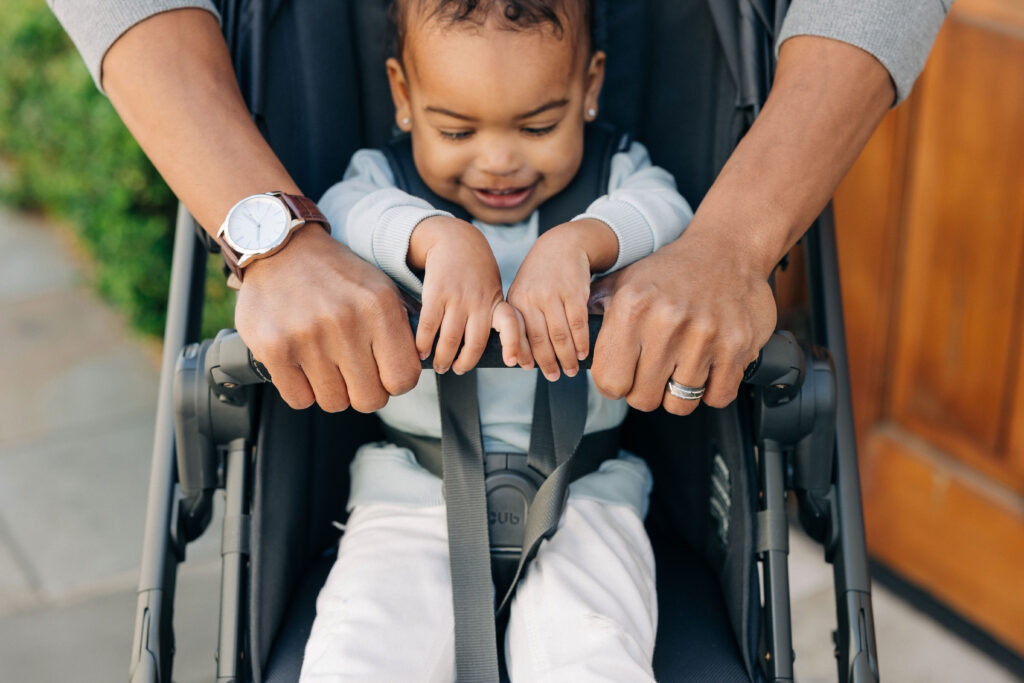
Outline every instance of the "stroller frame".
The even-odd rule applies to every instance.
[[[173,604],[178,563],[184,561],[186,545],[208,526],[213,491],[224,488],[227,502],[222,541],[223,567],[217,681],[248,680],[244,621],[249,532],[247,511],[250,503],[254,406],[252,385],[266,379],[235,335],[198,345],[207,253],[201,230],[182,205],[176,222],[173,260],[130,673],[132,681],[170,681],[173,656]],[[829,207],[801,240],[809,272],[811,349],[797,350],[799,356],[780,359],[781,366],[800,364],[800,372],[786,379],[776,373],[766,388],[753,388],[751,398],[758,435],[759,499],[757,551],[763,574],[763,656],[753,674],[774,681],[793,680],[787,565],[788,529],[784,500],[786,487],[797,492],[801,523],[824,547],[826,561],[832,563],[838,626],[834,634],[839,682],[879,680],[851,401],[834,226]],[[734,4],[710,2],[716,24],[739,27],[721,38],[739,87],[739,99],[748,127],[766,97],[772,70],[771,43],[787,4],[768,0],[739,0]],[[252,72],[240,74],[254,111],[261,112],[260,64]],[[818,380],[835,383],[830,398],[827,388],[809,392],[816,409],[802,414],[794,397]],[[182,425],[182,393],[202,405],[189,424]],[[215,453],[213,459],[176,458],[176,451]],[[228,39],[232,43],[230,6],[224,8]],[[267,18],[258,14],[252,21],[258,27]]]

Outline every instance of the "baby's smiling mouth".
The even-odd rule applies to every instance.
[[[481,203],[491,208],[500,209],[509,209],[519,207],[528,200],[536,186],[536,182],[530,185],[524,186],[497,188],[470,188]]]

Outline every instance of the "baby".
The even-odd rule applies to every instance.
[[[333,235],[423,301],[415,345],[425,359],[436,341],[433,365],[412,392],[394,398],[377,414],[390,429],[433,439],[442,436],[435,373],[466,373],[477,364],[492,328],[499,331],[505,365],[539,369],[549,381],[579,373],[579,361],[588,355],[587,305],[592,277],[623,268],[680,236],[692,214],[669,173],[652,165],[644,146],[634,142],[612,156],[607,193],[582,206],[575,218],[558,226],[539,226],[540,207],[570,184],[581,166],[585,124],[596,119],[606,56],[593,47],[588,0],[394,0],[392,8],[397,47],[386,65],[399,128],[410,135],[416,170],[433,195],[466,211],[469,223],[395,187],[395,174],[383,151],[359,150],[343,178],[318,203],[333,226]],[[454,681],[453,614],[443,482],[420,465],[412,451],[387,442],[363,445],[353,461],[349,516],[336,562],[317,600],[317,614],[305,652],[301,680]],[[643,527],[652,482],[646,463],[626,452],[572,483],[558,532],[541,545],[513,600],[505,642],[507,667],[512,681],[653,680],[651,665],[657,621],[653,555]],[[526,453],[530,440],[536,373],[517,368],[476,371],[482,433],[486,452]],[[617,428],[627,413],[625,401],[603,398],[588,378],[586,434]]]

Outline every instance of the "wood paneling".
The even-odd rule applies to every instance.
[[[910,100],[889,114],[838,191],[834,201],[841,270],[869,552],[1024,656],[1024,151],[1024,3],[1019,0],[958,0],[939,36],[928,65]]]
[[[1015,474],[1024,479],[1024,339],[1018,340],[1017,354],[1016,390],[1009,418],[1007,455],[1008,465]],[[1024,282],[1020,287],[1024,291]],[[1021,272],[1022,278],[1024,278],[1024,271]]]
[[[900,236],[899,224],[907,148],[907,132],[911,108],[904,105],[885,118],[834,196],[833,203],[838,221],[837,239],[840,271],[843,287],[843,301],[849,338],[848,349],[855,415],[858,432],[881,417],[883,405],[877,398],[883,394],[887,378],[887,354],[890,334],[889,321],[892,317],[896,276],[895,267]],[[857,229],[842,229],[851,225]]]
[[[876,431],[862,447],[862,480],[866,526],[872,554],[945,602],[1018,652],[1024,652],[1024,506],[1018,498],[995,495],[981,478],[900,429]]]
[[[904,261],[901,274],[897,345],[895,350],[892,418],[939,444],[949,444],[960,457],[1024,489],[1024,483],[1005,476],[997,461],[1016,379],[1005,372],[1016,365],[1021,324],[1020,273],[1024,256],[1024,76],[1024,42],[959,20],[953,14],[923,78],[907,185]]]

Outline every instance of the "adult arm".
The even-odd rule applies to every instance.
[[[605,306],[605,321],[595,349],[593,377],[601,392],[613,398],[625,396],[632,406],[647,411],[661,405],[677,415],[692,412],[698,402],[678,399],[665,392],[669,377],[689,387],[707,386],[704,401],[719,408],[734,400],[744,369],[773,331],[776,317],[775,304],[767,280],[772,269],[818,215],[895,98],[890,72],[873,55],[850,44],[816,36],[797,36],[782,44],[773,89],[760,115],[727,162],[682,236],[651,256],[605,279],[595,289],[595,299]]]
[[[407,392],[418,380],[419,365],[407,319],[396,288],[389,279],[318,228],[300,228],[284,250],[247,268],[236,309],[236,326],[256,356],[265,363],[284,399],[294,407],[306,407],[316,400],[325,410],[341,410],[350,405],[365,412],[385,405],[388,395]],[[233,204],[245,196],[272,190],[301,192],[255,127],[243,102],[215,15],[200,9],[181,9],[152,15],[123,32],[102,59],[102,85],[117,111],[168,184],[206,230],[214,233]]]

